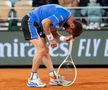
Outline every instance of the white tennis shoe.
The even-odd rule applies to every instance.
[[[46,84],[41,82],[40,78],[39,77],[36,79],[28,79],[28,81],[27,86],[32,87],[46,87],[47,85]]]
[[[49,84],[54,86],[57,85],[58,85],[58,83],[57,79],[50,78],[50,80]]]
[[[67,85],[71,83],[71,81],[67,81],[62,77],[64,76],[60,76],[59,78],[59,82],[57,79],[54,79],[50,77],[50,81],[49,84],[54,86],[55,85]]]

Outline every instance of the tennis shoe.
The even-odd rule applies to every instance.
[[[44,82],[43,84],[39,77],[36,79],[30,79],[29,77],[28,81],[27,86],[32,87],[46,87],[46,84]]]
[[[56,77],[56,79],[50,78],[50,80],[49,84],[54,86],[55,85],[68,85],[72,82],[70,81],[65,80],[63,76],[59,76],[59,80],[58,81]]]
[[[59,83],[59,85],[67,85],[71,84],[71,81],[64,80],[60,80]]]
[[[50,80],[49,84],[53,86],[58,85],[58,83],[57,79],[50,78]]]
[[[60,75],[58,76],[59,80],[58,82],[60,86],[61,85],[68,85],[72,82],[70,81],[68,81],[63,78],[65,77]]]

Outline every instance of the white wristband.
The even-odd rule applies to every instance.
[[[54,39],[54,38],[52,34],[48,34],[50,35],[46,35],[48,40],[50,41]]]
[[[66,36],[60,36],[59,40],[60,39],[62,41],[64,41],[65,37]]]

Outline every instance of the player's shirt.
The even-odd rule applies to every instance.
[[[27,23],[28,23],[29,31],[32,39],[37,38],[38,38],[39,35],[44,35],[45,34],[42,26],[42,20],[46,18],[50,19],[50,20],[52,24],[50,28],[51,28],[51,32],[52,31],[56,30],[56,28],[61,28],[66,21],[70,16],[71,15],[69,11],[66,9],[58,5],[54,4],[48,4],[46,5],[42,5],[44,6],[37,7],[31,11],[27,14],[29,17],[29,19]],[[34,22],[36,22],[40,27],[41,29],[39,34],[38,31],[36,27],[34,26]]]
[[[50,19],[51,23],[52,21],[52,26],[55,26],[53,27],[58,26],[62,26],[70,16],[71,15],[69,11],[69,10],[66,9],[58,5],[54,4],[49,4],[45,5],[42,5],[44,6],[37,7],[33,10],[27,14],[31,19],[30,23],[31,22],[35,22],[33,21],[37,22],[42,28],[42,23],[41,23],[43,19],[47,18]]]

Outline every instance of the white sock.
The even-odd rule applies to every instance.
[[[37,79],[38,77],[36,72],[31,72],[30,78],[33,79]]]

